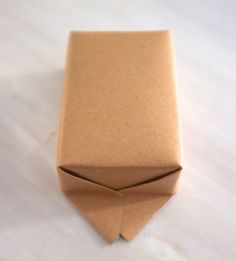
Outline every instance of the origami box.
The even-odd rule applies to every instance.
[[[92,224],[95,228],[108,242],[112,242],[121,236],[128,240],[132,239],[150,219],[176,192],[181,169],[179,127],[176,99],[176,90],[173,49],[171,33],[167,31],[155,31],[153,32],[71,32],[69,42],[65,74],[64,90],[62,102],[61,121],[59,135],[57,168],[62,190],[68,198]]]

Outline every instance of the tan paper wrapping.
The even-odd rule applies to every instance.
[[[61,187],[67,197],[105,238],[109,242],[116,240],[120,235],[130,241],[150,219],[168,200],[175,193],[181,169],[180,157],[179,127],[177,114],[173,54],[171,33],[167,30],[158,32],[71,32],[69,42],[62,107],[58,149],[58,157],[57,166]]]

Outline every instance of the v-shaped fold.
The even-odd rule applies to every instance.
[[[67,197],[79,210],[83,215],[106,240],[111,243],[118,239],[120,235],[130,242],[144,226],[163,205],[169,200],[172,195],[176,193],[178,180],[180,173],[180,168],[170,173],[151,181],[123,189],[115,190],[82,178],[74,174],[69,171],[59,167],[58,172],[62,189]]]

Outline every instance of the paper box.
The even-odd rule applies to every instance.
[[[71,32],[69,42],[65,74],[65,78],[59,137],[57,166],[61,187],[67,197],[79,210],[84,216],[108,242],[112,242],[121,236],[128,240],[132,239],[150,219],[168,200],[176,191],[181,168],[180,159],[179,125],[177,111],[173,49],[171,33],[167,31],[158,31],[154,32]]]

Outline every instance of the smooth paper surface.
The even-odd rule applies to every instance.
[[[58,159],[57,164],[61,187],[67,197],[93,225],[97,230],[108,242],[112,242],[121,236],[130,241],[159,209],[163,206],[176,191],[181,168],[178,115],[177,113],[174,62],[171,33],[167,30],[159,32],[72,32],[70,36],[65,74],[65,82],[62,106],[58,150]]]

